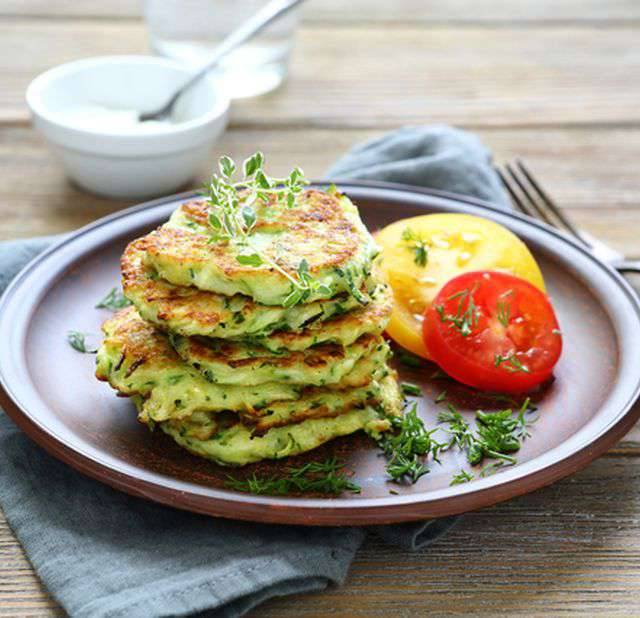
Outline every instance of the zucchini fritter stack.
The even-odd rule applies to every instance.
[[[250,241],[273,261],[256,265],[242,259],[244,249],[229,242],[214,242],[208,221],[209,207],[205,201],[188,202],[177,209],[165,225],[128,245],[121,262],[124,294],[134,304],[104,322],[104,340],[98,352],[96,376],[123,394],[134,398],[140,421],[160,428],[191,452],[226,465],[239,465],[306,452],[336,437],[363,429],[375,436],[390,427],[388,416],[400,414],[401,400],[394,374],[386,365],[391,351],[381,335],[391,312],[391,299],[387,286],[377,281],[372,271],[377,249],[353,205],[345,196],[308,190],[300,196],[294,209],[277,203],[261,203]],[[302,260],[317,285],[291,303],[292,281],[288,273],[296,273]]]

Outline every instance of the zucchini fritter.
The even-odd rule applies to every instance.
[[[242,385],[223,385],[211,383],[199,372],[183,361],[170,345],[167,336],[140,318],[133,306],[120,311],[106,321],[103,326],[104,338],[97,354],[96,376],[101,380],[108,381],[113,388],[128,396],[141,395],[140,421],[161,421],[171,418],[185,418],[198,411],[218,411],[227,410],[242,411],[248,414],[251,410],[257,419],[262,408],[277,401],[297,401],[301,398],[317,395],[317,390],[300,385],[269,382],[253,388]],[[373,380],[382,378],[387,372],[386,367],[364,358],[338,383],[331,386],[336,389],[360,388],[366,386]]]
[[[191,287],[177,286],[160,279],[151,268],[144,264],[144,256],[149,236],[135,240],[126,248],[121,260],[123,290],[126,297],[133,302],[142,317],[152,322],[162,329],[186,336],[200,335],[214,338],[235,339],[248,339],[261,343],[273,351],[292,345],[290,333],[310,328],[311,340],[336,342],[347,345],[353,341],[352,327],[359,328],[359,333],[378,331],[386,320],[390,305],[390,295],[384,285],[375,283],[370,277],[360,290],[365,298],[378,300],[374,307],[362,306],[350,293],[342,293],[330,299],[319,300],[286,308],[259,304],[247,296],[237,295],[229,297]],[[334,317],[326,326],[331,329],[325,335],[323,323]],[[298,343],[299,350],[312,344]],[[339,316],[345,318],[339,325],[335,323]],[[277,336],[269,337],[276,330]]]
[[[225,419],[204,415],[184,421],[168,421],[160,424],[161,429],[171,436],[177,443],[196,455],[213,460],[222,465],[238,466],[266,459],[277,459],[302,453],[313,449],[337,437],[363,430],[375,436],[389,429],[391,422],[382,416],[398,414],[402,404],[397,384],[393,378],[387,378],[381,390],[379,404],[352,408],[339,414],[317,418],[309,418],[300,422],[274,427],[262,435],[256,435],[252,428],[240,422],[232,416]]]
[[[257,222],[250,232],[251,241],[265,255],[274,260],[287,272],[295,273],[304,258],[308,263],[310,275],[329,291],[317,291],[306,297],[305,302],[311,302],[346,292],[358,291],[369,276],[372,262],[379,250],[361,221],[357,209],[346,196],[307,189],[301,194],[295,207],[289,208],[284,204],[274,201],[256,204]],[[208,223],[209,208],[204,200],[185,203],[175,211],[168,222],[148,237],[144,261],[163,279],[176,285],[191,286],[229,296],[244,294],[265,305],[283,305],[292,288],[290,279],[267,263],[257,266],[240,264],[236,258],[245,251],[233,242],[210,242],[212,231]]]
[[[384,364],[390,355],[389,345],[380,336],[365,334],[347,348],[337,344],[323,344],[301,351],[281,354],[271,352],[259,346],[225,340],[169,335],[175,351],[189,364],[203,373],[208,380],[214,383],[251,386],[275,381],[290,384],[299,384],[319,386],[338,383],[349,373],[361,359],[373,360],[376,365]]]

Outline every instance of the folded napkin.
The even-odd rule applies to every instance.
[[[253,524],[213,518],[187,513],[128,496],[85,477],[47,455],[16,428],[0,410],[0,506],[44,585],[72,617],[144,617],[183,615],[206,610],[214,616],[239,616],[271,597],[324,589],[331,583],[341,584],[367,531],[360,528],[323,528]],[[508,202],[491,167],[489,153],[474,136],[452,128],[437,126],[404,129],[357,147],[342,158],[328,173],[329,178],[367,178],[444,189],[483,198],[508,208]],[[424,547],[451,527],[455,517],[415,524],[379,527],[373,530],[390,542],[413,550]],[[43,238],[0,243],[0,292],[24,264],[53,241]]]

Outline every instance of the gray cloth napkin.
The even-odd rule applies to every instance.
[[[0,506],[44,585],[72,617],[144,617],[184,615],[207,610],[207,616],[239,616],[271,597],[325,589],[330,583],[341,584],[367,532],[363,529],[265,525],[216,519],[175,510],[120,493],[85,477],[47,455],[18,430],[0,410]],[[438,126],[404,129],[354,148],[331,169],[328,178],[371,178],[450,190],[486,199],[503,206],[509,204],[490,165],[489,153],[474,136],[451,128]],[[410,549],[422,548],[452,527],[455,517],[415,524],[379,527],[373,530],[389,542]],[[0,292],[24,264],[52,242],[51,237],[0,243]]]

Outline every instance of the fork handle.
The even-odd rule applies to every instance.
[[[640,273],[640,260],[622,260],[622,261],[613,262],[612,266],[619,272],[623,274],[626,273]]]

